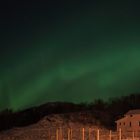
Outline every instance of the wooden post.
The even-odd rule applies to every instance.
[[[88,134],[89,140],[90,140],[91,134],[91,128],[89,128]]]
[[[60,126],[60,140],[63,140],[62,128]]]
[[[56,129],[56,140],[59,140],[59,131],[60,130]]]
[[[120,127],[119,132],[119,140],[121,140],[122,136],[122,132]]]
[[[97,129],[97,140],[99,140],[100,139],[99,134],[99,132],[100,134],[99,129]]]
[[[68,140],[70,140],[70,129],[68,127]]]
[[[72,134],[73,132],[71,127],[70,132],[70,140],[72,140],[72,136],[73,138]]]
[[[83,127],[82,129],[82,140],[86,139],[85,138],[85,134],[84,136],[85,131]]]
[[[132,135],[132,140],[136,139],[135,138],[135,132],[133,130]]]
[[[113,139],[112,138],[112,131],[110,129],[109,136],[109,140]]]

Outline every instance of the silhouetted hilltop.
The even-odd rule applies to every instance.
[[[106,102],[100,99],[96,100],[92,103],[82,103],[78,104],[66,102],[51,102],[35,107],[30,108],[22,111],[16,112],[7,109],[0,112],[0,131],[10,129],[14,127],[21,127],[26,126],[37,123],[39,121],[44,117],[53,114],[64,114],[64,116],[68,118],[67,114],[66,116],[65,114],[77,112],[86,114],[86,116],[82,119],[85,119],[85,122],[92,122],[92,118],[94,118],[97,122],[101,124],[107,128],[115,128],[115,120],[116,120],[129,110],[132,109],[136,109],[140,108],[140,94],[132,94],[128,96],[124,96],[117,98],[112,98],[110,99]],[[84,121],[79,118],[79,120],[77,116],[73,117],[76,121]],[[91,116],[92,117],[87,117],[87,116]],[[83,116],[82,114],[81,117]]]

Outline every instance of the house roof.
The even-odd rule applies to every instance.
[[[124,115],[131,115],[136,114],[140,114],[140,109],[136,109],[134,110],[130,110]]]
[[[140,114],[140,109],[137,109],[133,110],[129,110],[124,116],[124,117],[119,119],[115,121],[116,123],[119,122],[124,121],[126,119],[126,115],[129,115]]]

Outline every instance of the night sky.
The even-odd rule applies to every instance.
[[[52,0],[43,2],[34,0],[34,1],[10,1],[6,1],[0,5],[0,89],[0,110],[6,108],[10,108],[15,110],[22,109],[48,102],[61,101],[78,102],[93,102],[96,98],[107,99],[124,95],[128,95],[131,93],[140,93],[140,2],[137,0],[120,0],[114,1],[96,0],[74,1],[70,0],[60,1],[54,1]]]

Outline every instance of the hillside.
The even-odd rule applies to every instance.
[[[96,100],[92,103],[83,103],[79,104],[64,102],[52,102],[48,103],[38,106],[26,109],[21,111],[15,112],[12,111],[7,109],[0,112],[0,140],[5,140],[9,138],[11,140],[11,136],[15,140],[25,139],[21,137],[25,137],[29,135],[33,137],[39,135],[38,137],[40,137],[44,136],[46,140],[46,137],[49,137],[51,131],[51,136],[55,135],[56,137],[56,130],[61,127],[61,128],[65,130],[64,134],[68,134],[68,128],[72,128],[76,131],[80,131],[78,134],[82,135],[81,134],[81,129],[84,127],[85,129],[91,127],[105,128],[109,130],[109,129],[116,130],[116,126],[115,121],[119,118],[125,113],[129,110],[134,109],[140,108],[140,94],[132,94],[128,96],[123,96],[119,98],[113,98],[106,102],[102,100]],[[30,139],[26,138],[26,140]]]
[[[73,135],[72,137],[78,140],[79,137],[79,140],[82,136],[82,128],[84,128],[86,132],[90,128],[96,130],[99,128],[105,130],[99,123],[99,122],[94,119],[93,116],[92,116],[87,113],[82,112],[78,113],[70,113],[49,115],[45,117],[35,124],[24,127],[19,128],[17,127],[0,133],[0,140],[45,140],[49,139],[50,140],[56,139],[57,135],[57,130],[60,136],[60,132],[59,130],[61,129],[63,137],[63,138],[67,138],[69,129],[73,131]],[[87,135],[87,132],[84,134]]]

